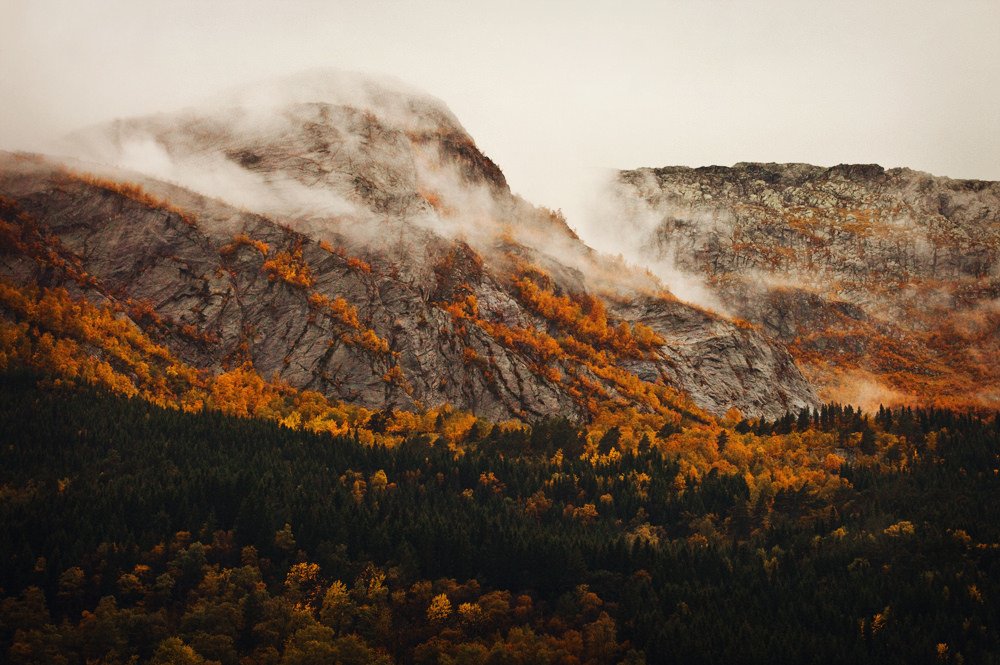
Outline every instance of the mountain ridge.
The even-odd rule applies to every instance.
[[[731,167],[639,169],[621,172],[614,194],[624,215],[651,240],[653,258],[672,260],[680,269],[701,277],[727,308],[787,343],[824,398],[866,403],[947,403],[989,407],[995,405],[999,378],[985,359],[997,352],[997,303],[1000,259],[1000,183],[943,178],[908,169],[884,169],[877,165],[840,165],[828,168],[796,164],[741,163]]]
[[[735,299],[751,300],[753,282],[789,282],[781,273],[756,265],[782,243],[765,243],[739,255],[724,279],[744,285],[720,291],[730,314],[713,312],[679,301],[653,275],[596,252],[581,241],[560,215],[513,196],[499,167],[483,153],[442,101],[380,81],[318,72],[230,96],[224,104],[125,120],[82,131],[66,142],[83,158],[130,168],[132,173],[70,163],[68,175],[48,161],[32,184],[26,161],[6,157],[1,192],[61,239],[91,275],[114,284],[124,298],[144,302],[156,314],[219,340],[215,349],[169,334],[160,340],[192,366],[218,373],[236,361],[238,347],[262,374],[372,408],[408,408],[447,403],[495,418],[534,418],[555,412],[596,419],[605,408],[656,412],[686,403],[719,416],[733,407],[748,416],[776,417],[820,402],[798,365],[828,398],[829,377],[817,368],[828,339],[801,339],[840,315],[860,322],[860,335],[898,337],[896,330],[854,315],[866,306],[870,283],[838,281],[848,298],[826,299],[822,308],[795,305],[821,286],[768,289],[760,311],[730,306]],[[658,172],[663,176],[716,180],[683,190],[676,198],[699,213],[721,211],[714,224],[733,211],[709,205],[714,187],[729,186],[734,207],[751,191],[758,211],[800,194],[822,211],[855,194],[864,180],[905,177],[926,188],[920,177],[875,166],[785,167],[751,164]],[[670,258],[682,269],[699,275],[706,259],[729,256],[691,244]],[[940,268],[966,273],[978,255],[964,246],[944,253]],[[14,252],[4,272],[26,283],[39,279]],[[148,204],[128,193],[130,181],[165,204]],[[761,233],[791,234],[761,216]],[[631,171],[633,190],[657,171]],[[672,228],[651,236],[660,247],[670,247]],[[966,215],[962,190],[954,198],[956,216]],[[795,195],[806,181],[826,184]],[[132,236],[139,227],[147,234],[146,246]],[[644,194],[669,198],[650,184]],[[869,350],[853,352],[856,366]],[[771,185],[788,180],[784,194]]]
[[[163,272],[150,279],[139,273],[152,265],[163,271],[163,256],[129,240],[122,218],[110,253],[143,257],[130,268],[108,261],[118,286],[162,315],[224,340],[218,353],[167,340],[186,362],[218,372],[235,359],[233,348],[246,343],[259,370],[300,386],[371,407],[404,408],[447,402],[494,417],[537,417],[553,411],[594,418],[603,400],[643,405],[648,386],[670,386],[717,416],[734,407],[749,416],[771,416],[819,403],[810,381],[825,399],[857,399],[856,386],[891,404],[920,399],[917,392],[935,390],[968,404],[990,405],[996,378],[977,361],[997,349],[988,332],[995,319],[997,223],[988,200],[1000,191],[993,182],[953,180],[875,164],[834,166],[741,162],[731,167],[663,167],[622,171],[611,194],[617,222],[653,244],[649,256],[705,281],[727,315],[679,303],[654,277],[598,254],[581,242],[560,215],[513,196],[501,169],[480,150],[443,101],[390,81],[324,70],[220,95],[213,106],[118,121],[80,131],[64,143],[88,162],[66,162],[76,199],[74,212],[46,197],[65,189],[54,162],[37,170],[41,183],[27,184],[26,161],[5,157],[7,194],[30,195],[29,211],[77,251],[105,241],[73,236],[86,226],[94,236],[120,213],[106,195],[133,183],[167,202],[134,213],[154,235],[168,232],[149,212],[163,209],[201,221],[200,266],[239,281],[267,306],[223,324],[217,307],[222,281]],[[958,341],[943,342],[948,310],[961,300]],[[308,329],[333,303],[340,313],[324,332]],[[319,338],[329,339],[338,370],[329,374]],[[48,208],[53,205],[77,225],[63,233]],[[248,324],[267,330],[256,344],[241,331]],[[393,391],[382,380],[393,371],[407,377]],[[635,331],[646,330],[647,347],[634,347]],[[371,348],[385,349],[381,361],[365,350],[362,334]],[[175,257],[180,248],[167,245],[153,251]],[[282,283],[302,297],[278,296]],[[456,366],[461,387],[447,386]],[[33,281],[22,267],[18,280]],[[580,347],[574,333],[592,342]],[[202,300],[189,293],[198,283]]]
[[[203,343],[174,336],[162,339],[187,362],[216,367],[244,343],[250,343],[255,366],[265,375],[276,373],[290,383],[369,406],[391,406],[413,408],[417,405],[401,386],[387,388],[383,377],[394,367],[390,359],[399,353],[413,360],[426,356],[426,350],[408,354],[409,342],[393,342],[395,338],[417,340],[421,349],[437,348],[433,355],[440,358],[429,372],[419,364],[405,367],[404,375],[420,378],[407,380],[421,404],[452,403],[494,417],[518,416],[532,418],[555,412],[583,414],[588,406],[567,397],[546,378],[544,345],[555,340],[543,331],[552,323],[518,303],[517,290],[512,298],[496,281],[474,265],[481,262],[475,250],[428,236],[438,260],[447,260],[456,249],[463,256],[457,272],[450,265],[443,291],[427,291],[426,274],[435,272],[432,263],[419,268],[409,245],[400,253],[380,256],[362,252],[356,263],[377,275],[380,307],[387,305],[385,288],[408,290],[407,280],[424,291],[408,302],[425,304],[414,310],[405,308],[394,315],[375,306],[362,283],[373,273],[361,268],[350,268],[352,256],[338,256],[342,246],[353,246],[347,237],[330,252],[317,243],[290,230],[282,231],[264,218],[233,210],[220,202],[204,208],[211,212],[212,239],[205,250],[195,250],[204,240],[192,245],[173,236],[198,231],[173,215],[164,216],[156,206],[135,209],[135,201],[108,189],[108,183],[69,176],[71,187],[59,180],[67,176],[51,165],[46,181],[35,173],[22,177],[18,186],[10,167],[5,170],[4,191],[23,203],[30,214],[40,215],[68,249],[90,248],[84,262],[89,272],[109,281],[110,291],[126,290],[118,295],[147,305],[159,317],[177,321],[180,326],[194,326],[201,334],[218,337],[220,351],[207,352]],[[340,376],[336,384],[328,384],[311,371],[300,373],[325,358],[326,352],[314,344],[324,339],[340,340],[344,334],[336,321],[316,327],[316,311],[335,301],[335,295],[359,310],[356,326],[370,326],[375,336],[391,344],[392,352],[379,361],[357,345],[339,343],[336,352]],[[225,306],[231,288],[211,274],[219,274],[218,252],[233,252],[222,262],[235,261],[237,281],[256,295],[249,301],[267,305],[248,318],[256,324],[265,326],[258,344],[246,340],[241,326],[229,314],[225,324],[217,320]],[[281,253],[294,265],[296,246],[300,247],[301,264],[315,268],[317,295],[308,297],[301,287],[276,278],[262,267]],[[642,375],[658,383],[666,367],[688,366],[699,355],[689,339],[665,361],[647,361]],[[480,320],[477,312],[459,310],[458,318],[448,312],[448,302],[461,301],[474,293],[493,313]],[[46,279],[26,267],[25,259],[7,259],[4,271],[26,283],[46,283]],[[470,364],[470,357],[497,364],[479,371],[469,371],[461,384],[453,387],[441,379]],[[603,365],[606,378],[593,378],[616,391],[625,389],[615,381],[631,381],[629,371],[619,375],[613,364]],[[426,316],[432,330],[452,329],[445,347],[437,347],[437,333],[429,336],[412,327]],[[726,338],[726,324],[698,314],[693,326],[723,326],[706,341]],[[774,407],[757,395],[758,402],[748,401],[748,413],[761,406],[768,414],[782,412],[795,402]],[[290,307],[296,312],[289,321],[301,321],[293,340],[283,316],[271,316]],[[483,379],[499,369],[501,397],[492,394]],[[391,278],[392,271],[405,266],[395,259],[408,258],[411,277]],[[725,393],[708,403],[720,413],[729,407]],[[658,307],[677,312],[689,310],[679,303],[664,300]],[[325,266],[332,261],[343,266],[332,282]],[[263,255],[251,245],[256,242],[274,246],[276,251]],[[146,262],[140,272],[131,267],[134,256]],[[689,369],[677,380],[690,382],[697,373]],[[102,233],[111,233],[116,242],[95,240]],[[312,360],[303,365],[294,358],[304,353]],[[182,258],[182,269],[174,276],[172,265]],[[56,205],[51,196],[58,191],[65,200]],[[135,233],[145,225],[151,238]],[[402,337],[392,331],[401,326],[408,332]],[[712,396],[711,386],[695,395]],[[522,386],[509,397],[501,396],[514,387]],[[464,328],[467,339],[452,336]],[[189,194],[189,202],[206,201]],[[118,209],[122,206],[132,206],[125,215]],[[738,383],[726,390],[744,390]],[[336,286],[321,293],[324,284]],[[508,341],[495,342],[497,334]],[[579,363],[566,357],[561,362]],[[38,164],[27,159],[33,170]],[[549,279],[541,273],[535,279]],[[480,366],[473,359],[472,370]],[[802,381],[799,389],[809,390]],[[396,298],[400,305],[408,300]],[[563,304],[572,302],[566,295]]]

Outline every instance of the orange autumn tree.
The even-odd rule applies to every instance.
[[[265,257],[269,254],[270,248],[266,242],[254,239],[243,232],[234,236],[231,243],[220,248],[219,253],[223,256],[229,256],[236,252],[238,248],[243,246],[255,248],[261,255]]]
[[[254,371],[252,364],[247,362],[216,377],[212,385],[211,392],[213,403],[220,410],[231,415],[242,417],[249,417],[259,414],[276,396],[276,391],[267,385],[261,376]]]
[[[280,252],[272,258],[263,263],[262,268],[267,274],[271,281],[281,280],[293,286],[301,288],[310,288],[314,283],[311,269],[305,262],[302,256],[302,249],[299,244],[290,251],[285,250]]]
[[[373,330],[364,326],[359,319],[356,308],[345,299],[339,296],[331,298],[318,292],[312,292],[309,297],[309,303],[312,308],[329,316],[334,320],[355,332],[343,334],[341,340],[350,345],[359,347],[373,354],[380,355],[389,355],[391,351],[388,341],[382,338]]]

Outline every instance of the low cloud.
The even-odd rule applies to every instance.
[[[659,237],[664,221],[671,216],[669,211],[653,207],[633,191],[625,189],[617,180],[617,172],[607,171],[593,184],[589,202],[579,221],[579,232],[582,238],[591,245],[610,255],[618,255],[624,262],[649,271],[663,282],[676,297],[686,302],[725,314],[726,308],[701,275],[677,266],[678,245],[669,238]]]
[[[844,404],[853,404],[869,411],[877,410],[879,406],[894,406],[912,403],[914,396],[903,393],[881,382],[874,376],[867,372],[858,370],[846,372],[838,376],[836,380],[822,389],[821,397],[826,401],[838,402]]]

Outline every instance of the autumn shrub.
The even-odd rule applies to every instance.
[[[296,248],[291,251],[281,251],[271,259],[264,262],[262,268],[267,274],[271,281],[281,280],[290,285],[300,288],[308,288],[314,285],[314,280],[310,267],[303,261],[301,248]]]

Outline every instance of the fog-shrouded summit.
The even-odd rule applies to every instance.
[[[614,405],[652,412],[721,414],[734,407],[749,416],[773,416],[816,403],[816,396],[784,348],[744,323],[679,301],[651,274],[591,250],[578,239],[558,213],[533,206],[510,192],[503,175],[441,102],[392,81],[321,70],[222,95],[206,105],[174,113],[119,120],[75,133],[63,145],[81,161],[53,162],[10,155],[3,160],[0,193],[9,199],[8,215],[29,217],[45,238],[58,239],[62,259],[93,278],[83,287],[85,297],[115,304],[185,362],[213,373],[246,361],[263,375],[365,406],[413,408],[447,402],[489,417],[535,418],[558,413],[584,419]],[[5,261],[4,274],[20,283],[64,284],[73,279],[38,264],[23,241]]]
[[[319,103],[351,107],[377,115],[386,124],[417,130],[432,130],[448,124],[465,133],[458,120],[444,101],[396,77],[383,74],[353,72],[329,67],[312,69],[281,77],[275,77],[233,87],[205,100],[205,105],[249,110],[270,111],[290,104]]]
[[[220,93],[201,105],[176,113],[121,120],[72,134],[61,144],[71,155],[139,171],[242,206],[294,218],[381,214],[417,217],[426,206],[424,194],[438,196],[437,190],[467,199],[477,196],[481,189],[491,193],[509,193],[503,173],[481,152],[444,103],[389,77],[372,77],[335,70],[316,70],[293,76],[269,80]]]
[[[907,169],[885,169],[876,165],[842,165],[826,168],[800,164],[739,163],[732,167],[681,167],[647,168],[621,172],[606,195],[606,204],[629,223],[648,260],[668,262],[714,294],[728,310],[757,324],[769,335],[786,343],[825,397],[876,406],[880,403],[945,403],[993,407],[1000,403],[1000,376],[993,361],[1000,353],[1000,183],[942,178]]]

